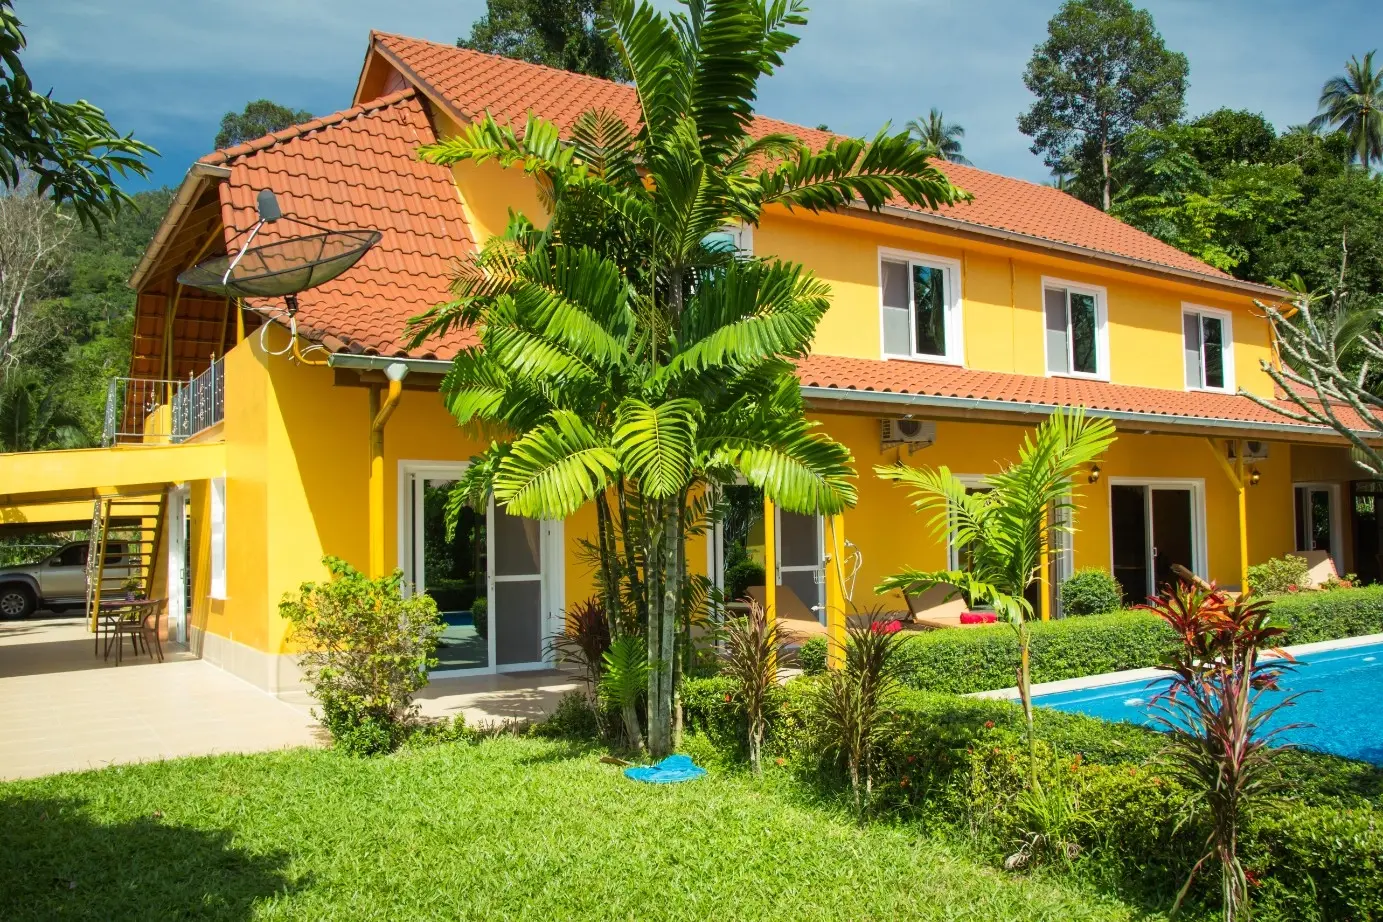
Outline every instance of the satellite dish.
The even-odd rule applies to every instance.
[[[290,316],[297,311],[297,294],[330,281],[350,269],[382,236],[379,231],[359,229],[333,230],[284,216],[273,192],[266,189],[257,195],[258,220],[248,232],[244,244],[237,250],[224,256],[212,258],[182,272],[177,279],[180,284],[208,291],[227,297],[284,297]],[[264,224],[283,220],[311,229],[314,233],[291,237],[258,246],[251,245]]]

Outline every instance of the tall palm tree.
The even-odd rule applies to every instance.
[[[564,141],[553,124],[530,116],[521,133],[488,117],[419,153],[432,163],[495,161],[533,174],[552,217],[543,229],[521,215],[458,274],[454,299],[416,320],[418,340],[461,326],[475,326],[481,345],[458,354],[443,391],[457,421],[487,425],[501,434],[458,487],[458,502],[490,493],[513,514],[560,519],[590,501],[596,505],[600,577],[609,611],[630,615],[646,632],[648,659],[648,746],[655,756],[671,750],[674,693],[689,604],[685,541],[705,489],[742,476],[787,510],[830,514],[854,503],[850,453],[808,423],[791,362],[805,355],[829,302],[827,287],[796,264],[751,258],[713,240],[726,225],[755,224],[769,205],[829,211],[860,201],[875,210],[896,197],[927,208],[965,198],[927,160],[927,150],[904,134],[833,140],[817,151],[786,134],[751,134],[757,82],[778,68],[805,20],[800,0],[688,0],[686,13],[663,15],[646,2],[615,0],[607,6],[611,31],[638,93],[642,118],[631,127],[609,112],[585,112]]]
[[[967,165],[972,164],[962,153],[962,140],[965,134],[964,128],[959,123],[947,123],[941,111],[933,106],[925,120],[919,118],[911,120],[907,125],[908,132],[931,151],[932,156],[951,162]]]
[[[1309,122],[1311,128],[1318,131],[1327,126],[1349,137],[1353,157],[1367,170],[1372,162],[1383,163],[1383,70],[1375,70],[1373,62],[1375,51],[1370,51],[1361,61],[1353,55],[1346,65],[1344,74],[1333,77],[1324,84],[1319,101],[1319,114]]]
[[[1107,419],[1087,418],[1083,409],[1059,410],[1042,422],[1021,446],[1018,463],[984,479],[985,490],[973,492],[946,467],[917,469],[901,464],[875,467],[877,476],[908,486],[916,510],[931,514],[934,533],[941,542],[950,541],[969,550],[969,569],[928,571],[909,568],[882,581],[875,591],[919,592],[936,585],[949,585],[972,603],[987,604],[1018,633],[1019,653],[1016,675],[1026,723],[1030,754],[1029,778],[1033,788],[1037,783],[1029,662],[1029,623],[1034,611],[1023,593],[1038,579],[1044,547],[1050,547],[1053,533],[1071,530],[1063,511],[1073,508],[1073,487],[1081,470],[1101,455],[1114,440],[1114,425]]]

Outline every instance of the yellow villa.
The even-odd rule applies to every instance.
[[[507,121],[534,113],[564,126],[593,106],[634,114],[634,89],[622,85],[430,42],[372,33],[351,108],[203,158],[192,166],[132,281],[138,293],[131,371],[111,385],[106,448],[0,456],[1,527],[87,526],[95,509],[108,528],[144,523],[140,571],[151,595],[168,598],[168,633],[210,661],[273,692],[299,681],[278,603],[283,594],[325,576],[324,554],[379,573],[400,567],[409,585],[433,593],[450,620],[440,670],[453,675],[550,667],[547,643],[569,608],[593,593],[580,542],[595,532],[589,508],[564,521],[521,520],[500,509],[465,514],[452,541],[441,526],[447,486],[482,447],[447,414],[437,387],[466,334],[409,349],[404,324],[446,297],[455,262],[505,226],[510,209],[541,217],[538,194],[521,172],[466,165],[453,170],[418,162],[415,150],[487,111]],[[1055,190],[949,163],[940,166],[974,201],[936,211],[850,208],[827,216],[773,209],[758,226],[726,229],[741,250],[800,262],[831,286],[833,302],[799,377],[813,416],[852,450],[859,475],[859,505],[830,520],[775,511],[744,486],[732,516],[693,551],[693,561],[729,591],[763,591],[780,617],[823,626],[852,604],[904,610],[903,599],[873,599],[871,586],[904,565],[938,569],[958,557],[907,506],[903,492],[869,473],[879,463],[943,464],[975,482],[1014,456],[1023,434],[1058,406],[1083,406],[1117,424],[1118,442],[1084,477],[1072,536],[1054,549],[1038,610],[1060,618],[1056,586],[1076,568],[1104,567],[1141,598],[1178,563],[1230,587],[1242,585],[1248,564],[1296,550],[1328,554],[1339,571],[1379,578],[1376,485],[1351,463],[1343,438],[1263,409],[1239,392],[1275,397],[1262,363],[1276,361],[1270,326],[1253,304],[1281,293],[1231,277]],[[286,215],[324,227],[377,229],[382,239],[344,276],[303,293],[291,316],[281,300],[232,302],[177,283],[180,272],[243,241],[261,190],[272,190]],[[762,126],[822,144],[826,133],[761,119]]]

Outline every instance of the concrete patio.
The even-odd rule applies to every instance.
[[[310,712],[312,700],[302,692],[277,697],[198,659],[181,647],[166,644],[163,664],[127,654],[119,667],[94,654],[93,639],[79,617],[54,617],[0,623],[0,780],[98,768],[114,764],[219,753],[263,751],[296,746],[325,744],[324,738]],[[425,717],[448,717],[463,713],[469,725],[544,718],[565,693],[580,687],[580,682],[558,670],[510,675],[439,679],[420,692],[417,700]]]

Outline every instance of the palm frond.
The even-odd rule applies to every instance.
[[[554,409],[547,424],[538,426],[515,441],[496,469],[493,479],[494,496],[512,514],[533,518],[561,519],[569,516],[608,486],[619,467],[614,451],[574,413]]]
[[[613,446],[628,476],[637,480],[643,492],[651,498],[665,498],[677,494],[688,481],[694,459],[694,447],[701,409],[697,401],[679,397],[654,406],[637,399],[627,399],[619,405]]]

